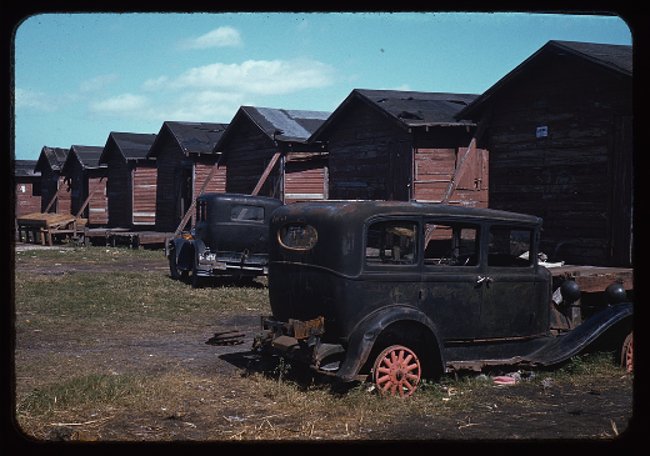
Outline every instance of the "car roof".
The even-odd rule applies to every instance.
[[[214,201],[218,200],[223,201],[228,201],[238,203],[256,203],[268,205],[282,205],[282,202],[278,199],[270,197],[264,196],[253,195],[233,193],[219,193],[216,192],[212,193],[206,193],[198,197],[199,200],[209,200]]]
[[[530,225],[541,225],[542,218],[532,215],[492,209],[468,207],[436,203],[393,201],[339,200],[335,201],[330,200],[326,201],[318,201],[287,204],[283,209],[283,213],[287,215],[340,218],[343,223],[348,223],[353,220],[362,221],[378,216],[415,216],[448,217],[462,219],[471,219],[477,221],[485,221],[511,223]]]

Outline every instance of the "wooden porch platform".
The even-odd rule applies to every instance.
[[[64,238],[73,238],[83,231],[88,220],[69,214],[47,213],[36,212],[21,216],[16,219],[16,226],[19,241],[29,243],[39,243],[43,245],[53,246],[54,241]]]
[[[84,241],[84,245],[98,245],[115,246],[124,245],[133,248],[137,248],[146,246],[151,247],[164,247],[166,240],[174,236],[174,232],[160,232],[148,230],[138,231],[134,231],[124,228],[86,228],[83,233]]]

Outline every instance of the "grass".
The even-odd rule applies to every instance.
[[[176,438],[229,440],[326,439],[384,438],[381,429],[397,430],[414,422],[456,423],[458,417],[475,416],[478,409],[501,410],[507,406],[534,407],[534,400],[544,394],[550,384],[581,388],[603,378],[620,379],[625,375],[607,352],[577,356],[560,368],[534,371],[527,381],[503,388],[496,387],[489,376],[472,374],[445,377],[439,382],[424,382],[411,399],[384,398],[369,390],[369,384],[358,384],[343,392],[331,389],[328,383],[304,380],[297,366],[285,363],[266,373],[244,371],[232,377],[162,365],[156,371],[124,370],[107,362],[99,364],[92,349],[101,344],[101,337],[116,338],[164,328],[175,323],[195,327],[216,316],[259,315],[270,312],[267,291],[263,286],[241,287],[223,285],[194,289],[187,283],[171,280],[164,269],[119,268],[114,272],[78,272],[55,275],[17,272],[15,276],[15,299],[18,358],[16,364],[19,384],[16,408],[20,424],[32,435],[47,439],[53,423],[89,423],[106,434],[103,426],[110,422],[114,438],[163,440]],[[53,262],[73,265],[112,262],[132,264],[142,261],[166,265],[162,252],[155,251],[89,247],[85,248],[19,252],[16,263],[26,268]],[[91,348],[79,358],[71,354],[47,352],[47,343],[53,340],[72,351]],[[457,428],[471,430],[473,422],[459,423]],[[33,351],[22,359],[22,350]]]
[[[137,398],[143,398],[149,395],[150,391],[146,381],[135,376],[129,375],[88,374],[88,375],[74,377],[61,383],[50,384],[44,387],[35,389],[24,397],[18,405],[17,410],[19,414],[41,415],[50,413],[56,410],[75,408],[89,404],[98,405],[115,405],[131,403]]]
[[[78,264],[82,261],[88,264],[97,264],[109,262],[121,262],[133,260],[149,260],[165,262],[164,254],[162,249],[131,249],[118,247],[78,246],[71,247],[67,246],[61,246],[60,248],[34,249],[19,251],[15,251],[15,260],[16,264],[32,261],[51,262],[63,264]]]
[[[225,285],[194,289],[184,282],[171,280],[166,269],[159,269],[167,264],[163,253],[158,251],[117,248],[86,247],[55,250],[17,252],[16,265],[28,267],[35,265],[62,265],[65,271],[65,264],[96,264],[117,262],[128,265],[116,272],[80,272],[52,274],[15,273],[14,284],[18,331],[26,318],[34,322],[46,323],[59,318],[75,320],[83,319],[91,323],[101,321],[105,322],[117,319],[142,320],[150,319],[167,320],[197,318],[209,314],[236,313],[268,313],[268,299],[266,289],[261,285],[243,288]],[[147,270],[131,266],[143,262],[158,262],[159,270]]]

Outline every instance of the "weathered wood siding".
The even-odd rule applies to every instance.
[[[156,231],[165,232],[169,232],[175,230],[182,217],[179,207],[181,172],[182,163],[185,157],[176,144],[167,139],[162,145],[158,153],[156,161],[157,165],[156,206]]]
[[[88,178],[88,189],[84,196],[82,203],[90,194],[90,199],[87,207],[85,213],[88,219],[88,225],[97,226],[104,226],[108,224],[108,200],[106,192],[106,177],[98,176],[92,176],[92,173]]]
[[[15,177],[15,216],[19,217],[26,214],[33,213],[41,211],[41,190],[40,177]]]
[[[457,148],[419,148],[415,150],[413,181],[413,199],[421,201],[434,202],[442,201],[449,187],[451,179],[460,165],[462,158],[467,150],[467,146]],[[457,177],[455,188],[448,202],[450,204],[472,207],[488,207],[488,150],[472,148]]]
[[[83,203],[87,195],[88,189],[88,181],[86,176],[80,163],[75,160],[68,170],[66,168],[66,177],[70,185],[71,207],[71,213],[76,215],[80,210]],[[79,215],[82,217],[88,218],[88,207]]]
[[[195,169],[194,174],[195,178],[194,185],[194,192],[195,198],[199,196],[201,189],[208,178],[210,178],[205,187],[204,193],[218,192],[221,193],[225,192],[226,184],[226,170],[225,166],[219,166],[215,169],[214,167],[217,157],[202,158],[195,162]]]
[[[148,164],[136,164],[131,166],[131,178],[132,186],[127,187],[131,190],[132,199],[131,204],[132,210],[130,223],[133,225],[141,225],[154,226],[156,219],[156,198],[157,176],[157,169],[153,162]]]
[[[65,181],[65,177],[56,172],[50,170],[46,170],[41,172],[41,207],[40,211],[44,212],[51,200],[56,195],[59,188],[63,188],[62,189],[53,205],[50,207],[49,212],[63,214],[67,214],[71,213],[71,190]]]
[[[411,165],[411,137],[409,133],[375,110],[358,104],[352,106],[337,119],[337,126],[328,138],[329,164],[329,199],[409,200],[410,196],[408,185],[410,181]]]
[[[251,194],[271,159],[278,149],[267,136],[249,122],[240,122],[232,132],[232,136],[227,145],[227,151],[222,151],[227,154],[226,188],[228,192],[234,193]],[[259,195],[281,198],[280,177],[279,168],[277,165],[258,194]]]
[[[209,156],[204,156],[196,157],[194,163],[193,175],[194,175],[192,199],[193,201],[202,194],[201,191],[203,188],[203,193],[220,192],[225,192],[225,178],[226,168],[218,166],[214,168],[218,158],[217,154]],[[197,222],[195,212],[193,212],[190,219],[192,227]]]
[[[420,128],[415,128],[410,131],[399,127],[395,121],[364,105],[358,103],[349,107],[346,113],[341,113],[329,137],[329,197],[333,199],[416,200],[439,202],[443,199],[451,180],[471,140],[470,130],[464,126]],[[474,149],[466,160],[449,203],[473,207],[488,207],[488,150]]]
[[[108,203],[108,225],[111,227],[116,227],[129,228],[131,223],[130,216],[132,210],[130,188],[131,190],[131,181],[130,170],[128,165],[119,152],[114,151],[107,157],[108,179],[106,184],[106,188]]]
[[[631,234],[632,175],[631,109],[632,91],[630,79],[603,71],[587,63],[566,58],[563,62],[550,61],[511,84],[495,104],[487,133],[490,155],[490,207],[533,214],[544,218],[543,249],[549,254],[557,253],[556,258],[575,264],[610,265],[630,266]],[[548,137],[536,138],[537,127],[548,127]]]
[[[312,158],[307,154],[289,155],[284,163],[284,187],[283,196],[285,204],[301,201],[322,200],[328,198],[328,178],[327,159],[319,157]]]

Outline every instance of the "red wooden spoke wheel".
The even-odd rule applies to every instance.
[[[382,351],[376,359],[373,370],[373,379],[376,386],[382,395],[390,395],[394,396],[407,397],[412,395],[416,389],[420,381],[421,375],[421,365],[419,360],[415,353],[407,347],[399,345],[393,345]]]
[[[634,333],[630,332],[625,339],[622,347],[621,354],[621,366],[629,373],[633,372],[633,334]]]

